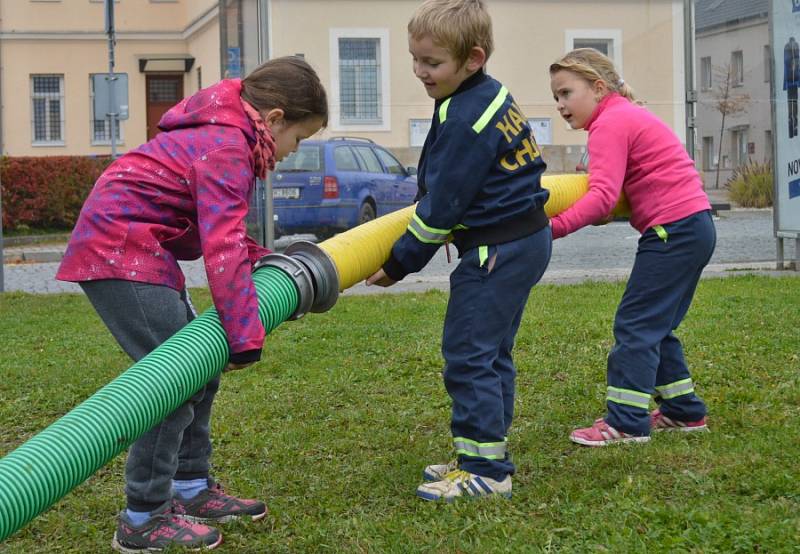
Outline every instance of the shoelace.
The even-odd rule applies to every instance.
[[[463,481],[467,481],[471,478],[471,474],[464,470],[458,469],[449,472],[445,475],[445,479],[454,483],[458,483]]]

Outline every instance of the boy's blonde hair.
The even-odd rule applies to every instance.
[[[633,90],[620,76],[616,70],[612,61],[602,53],[592,48],[580,48],[571,51],[549,66],[550,75],[562,70],[570,71],[592,84],[599,80],[605,82],[609,90],[618,93],[632,102],[637,102]]]
[[[466,62],[473,47],[480,47],[485,51],[487,61],[493,51],[493,40],[491,19],[481,0],[426,0],[415,12],[408,25],[408,31],[411,37],[419,39],[429,35],[435,44],[448,50],[455,60],[462,64]]]

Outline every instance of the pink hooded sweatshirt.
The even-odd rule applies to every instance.
[[[603,98],[596,108],[585,128],[588,132],[589,172],[589,191],[571,207],[551,219],[553,238],[560,238],[585,226],[596,223],[608,215],[616,204],[623,190],[631,208],[630,224],[641,233],[656,225],[674,222],[711,207],[694,164],[676,135],[665,123],[643,107],[634,104],[618,94],[612,93]]]
[[[247,236],[245,220],[254,183],[254,153],[257,134],[240,101],[241,84],[240,80],[224,80],[183,100],[164,115],[159,124],[162,133],[114,161],[97,181],[83,207],[56,277],[61,280],[78,282],[102,279],[118,279],[164,285],[180,291],[184,288],[184,277],[176,261],[203,258],[213,301],[227,336],[231,354],[245,354],[242,361],[259,360],[265,332],[258,316],[257,298],[251,275],[252,264],[269,252]]]

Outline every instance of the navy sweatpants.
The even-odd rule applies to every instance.
[[[711,258],[716,242],[716,234],[710,211],[703,211],[678,221],[648,229],[640,238],[634,266],[615,318],[614,328],[615,344],[608,358],[607,382],[608,388],[606,422],[616,429],[638,435],[650,435],[648,404],[652,393],[661,401],[660,410],[668,417],[683,421],[697,421],[706,414],[706,406],[696,395],[680,342],[673,333],[687,313],[703,269]]]
[[[506,450],[506,437],[513,418],[516,370],[511,357],[514,341],[530,291],[542,276],[549,262],[552,242],[551,230],[549,226],[532,235],[507,243],[485,247],[486,261],[481,260],[481,247],[464,252],[458,267],[450,275],[450,296],[444,324],[442,351],[445,362],[444,378],[446,388],[452,400],[451,428],[461,468],[472,473],[499,480],[515,471]]]

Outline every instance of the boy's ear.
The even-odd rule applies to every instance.
[[[465,65],[468,71],[473,72],[477,71],[485,65],[486,61],[486,53],[481,47],[473,46],[470,51]]]

